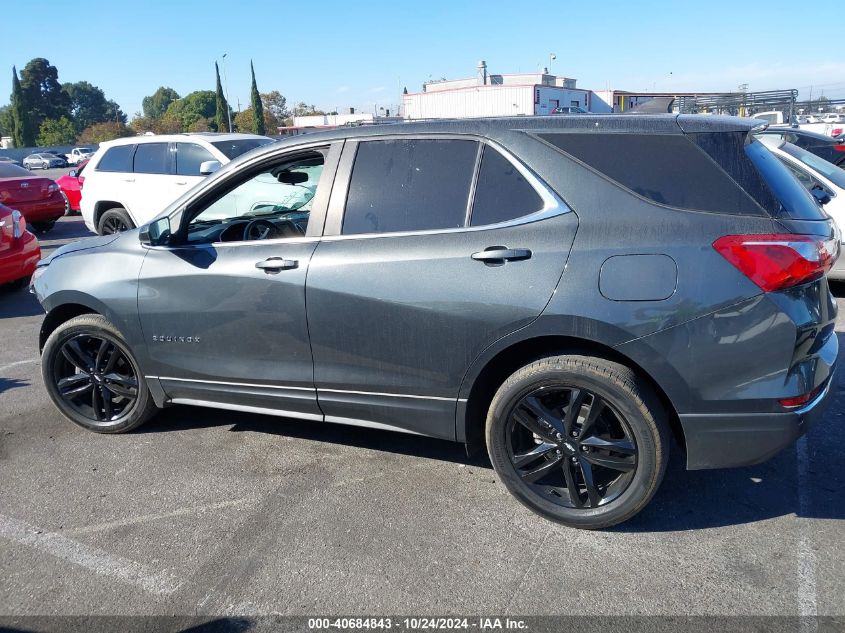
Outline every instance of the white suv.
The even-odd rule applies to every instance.
[[[226,134],[201,133],[197,134],[154,135],[125,138],[101,144],[86,168],[86,175],[80,207],[86,226],[95,233],[106,234],[127,230],[146,223],[157,215],[169,204],[222,165],[250,150],[274,141],[268,137],[246,134]]]

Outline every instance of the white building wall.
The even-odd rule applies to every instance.
[[[497,116],[534,115],[534,93],[533,86],[479,86],[474,88],[468,88],[456,90],[408,94],[402,96],[404,115],[406,119],[470,118]]]
[[[299,127],[339,126],[356,123],[372,123],[374,118],[373,113],[358,113],[354,114],[322,115],[316,115],[294,116],[294,126]]]

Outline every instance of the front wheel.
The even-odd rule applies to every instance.
[[[74,318],[62,324],[48,338],[42,354],[42,376],[49,395],[61,413],[75,424],[97,433],[122,433],[137,428],[152,416],[157,409],[134,356],[118,330],[102,315],[86,314]]]
[[[495,395],[489,410],[486,425],[487,447],[495,470],[506,487],[521,503],[544,517],[571,527],[594,529],[609,527],[633,517],[651,500],[663,477],[668,459],[668,438],[665,412],[648,385],[627,367],[604,359],[572,355],[542,359],[523,367],[506,380]]]
[[[117,233],[129,230],[135,228],[135,226],[126,210],[122,208],[114,208],[104,212],[99,221],[98,228],[99,235],[104,235]]]

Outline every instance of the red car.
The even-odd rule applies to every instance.
[[[67,174],[62,176],[55,181],[59,186],[62,193],[65,199],[65,210],[68,215],[75,212],[80,212],[80,207],[81,191],[85,178],[81,173],[90,160],[86,159],[79,163],[76,167]]]
[[[38,232],[45,232],[51,229],[58,219],[64,215],[65,209],[65,204],[58,185],[51,179],[36,175],[25,169],[12,164],[0,163],[0,204],[8,206],[18,210],[22,213],[28,223]]]
[[[20,212],[0,204],[0,285],[11,283],[21,284],[29,280],[41,256],[41,252],[37,238],[26,229],[26,221]]]

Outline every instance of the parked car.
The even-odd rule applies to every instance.
[[[67,165],[66,160],[50,153],[44,152],[29,155],[23,159],[22,166],[27,169],[40,169],[59,168]]]
[[[577,106],[567,106],[563,107],[556,107],[549,113],[554,115],[563,114],[585,114],[588,112],[585,109]]]
[[[15,165],[20,166],[22,165],[21,161],[18,160],[10,157],[4,156],[0,156],[0,163],[11,164]]]
[[[845,228],[845,170],[826,161],[817,155],[797,146],[769,135],[761,137],[762,142],[785,164],[793,174],[818,201],[841,228]],[[839,259],[828,274],[831,279],[845,280],[845,257]],[[840,237],[845,245],[845,234]]]
[[[543,516],[573,527],[602,528],[629,519],[647,504],[663,479],[673,433],[684,447],[689,469],[742,466],[763,461],[794,441],[820,416],[828,399],[837,354],[836,305],[825,276],[840,252],[834,223],[780,161],[750,134],[756,122],[747,119],[667,115],[580,115],[413,123],[340,129],[300,136],[256,150],[225,166],[139,229],[62,246],[38,266],[31,286],[47,313],[40,334],[43,381],[56,407],[71,421],[94,432],[116,433],[134,430],[164,405],[187,404],[400,431],[464,442],[470,452],[486,447],[497,475],[519,501]],[[292,186],[314,192],[291,200]]]
[[[845,165],[845,141],[796,128],[768,128],[757,133],[760,136],[771,136],[806,150],[835,165]]]
[[[68,157],[69,164],[76,165],[92,157],[96,151],[93,147],[77,147],[72,149]]]
[[[126,138],[104,143],[90,160],[86,175],[85,195],[81,203],[81,212],[88,229],[100,234],[108,234],[133,228],[152,219],[174,200],[178,198],[213,171],[245,152],[274,141],[268,137],[246,134],[221,134],[203,133],[147,136]]]
[[[69,215],[75,212],[78,213],[80,209],[81,191],[85,178],[82,173],[88,163],[88,159],[85,159],[67,174],[62,176],[55,181],[59,188],[65,203],[65,215]]]
[[[826,113],[821,116],[821,122],[828,123],[845,123],[845,115],[837,113]]]
[[[25,219],[19,211],[0,204],[0,286],[10,284],[17,286],[26,283],[29,279],[41,257],[41,253],[37,238],[27,230]]]
[[[0,162],[0,203],[18,210],[23,214],[26,220],[36,232],[47,232],[52,228],[58,219],[64,214],[65,208],[64,200],[59,190],[59,186],[49,178],[36,176],[24,168]]]

